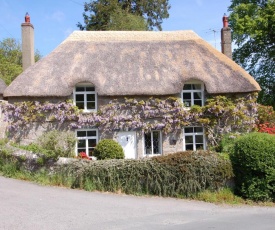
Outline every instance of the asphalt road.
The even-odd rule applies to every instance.
[[[66,230],[91,229],[95,230],[100,229],[133,229],[140,230],[147,229],[154,230],[171,229],[175,230],[182,229],[186,230],[191,229],[246,230],[275,230],[275,207],[230,206],[226,205],[215,205],[202,202],[168,198],[150,197],[141,197],[113,194],[94,192],[88,192],[63,188],[42,186],[22,181],[0,177],[0,230]]]

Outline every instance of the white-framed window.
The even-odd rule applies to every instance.
[[[148,133],[145,133],[144,136],[144,150],[145,154],[143,155],[150,156],[158,155],[162,154],[162,136],[160,131],[152,131]]]
[[[97,109],[97,95],[94,86],[86,84],[78,84],[80,85],[76,85],[74,91],[74,104],[80,109],[82,109],[87,112],[90,111],[96,111]]]
[[[183,149],[184,151],[191,150],[195,151],[196,150],[204,150],[206,149],[205,136],[204,132],[204,128],[202,127],[196,126],[198,127],[185,127],[183,130]]]
[[[80,129],[76,130],[77,143],[76,146],[76,155],[79,155],[80,152],[84,152],[90,157],[94,156],[93,155],[94,148],[95,148],[98,142],[98,130],[96,129]]]
[[[185,82],[182,92],[182,100],[185,106],[186,107],[190,107],[194,105],[203,106],[204,104],[204,84],[200,82],[187,82],[186,84]]]

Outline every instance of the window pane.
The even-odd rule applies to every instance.
[[[87,94],[87,101],[95,101],[95,94]]]
[[[201,90],[201,84],[194,84],[192,85],[194,90]]]
[[[95,87],[86,87],[86,91],[95,91]]]
[[[153,141],[155,141],[159,139],[159,137],[160,133],[158,132],[154,132],[156,131],[152,132],[153,134]]]
[[[192,85],[190,84],[184,84],[183,90],[191,90],[192,89]]]
[[[151,154],[151,149],[152,145],[151,140],[151,133],[148,133],[144,135],[145,141],[145,153],[147,154]]]
[[[77,131],[77,137],[86,137],[86,131]]]
[[[95,109],[95,102],[88,102],[87,105],[87,109]]]
[[[192,144],[187,144],[186,146],[185,144],[185,149],[188,150],[193,150],[193,144],[191,145]]]
[[[194,100],[194,105],[202,106],[202,100]]]
[[[196,150],[203,150],[204,149],[203,144],[196,144]]]
[[[200,92],[194,92],[194,99],[201,99],[202,97],[202,93]]]
[[[193,143],[193,136],[186,136],[185,138],[185,142],[186,144],[190,144]]]
[[[96,144],[96,139],[89,139],[88,142],[88,146],[89,148],[93,147],[94,148],[95,147],[97,143]]]
[[[86,146],[86,140],[78,140],[78,148],[85,148]]]
[[[192,103],[191,105],[191,100],[183,100],[183,103],[185,107],[191,107]]]
[[[203,132],[203,127],[194,127],[195,132],[194,130],[195,133]]]
[[[76,92],[81,92],[85,91],[85,87],[76,87]]]
[[[78,148],[78,151],[77,149],[78,154],[81,152],[86,152],[86,148]]]
[[[153,153],[156,154],[160,154],[160,148],[159,150],[160,140],[160,133],[158,132],[153,132]]]
[[[195,138],[196,144],[200,144],[203,143],[203,135],[196,135]]]
[[[183,93],[183,100],[189,100],[187,99],[191,100],[191,93]]]
[[[96,137],[97,136],[97,132],[95,131],[87,131],[87,136],[91,137],[92,136]]]
[[[76,102],[76,106],[80,109],[84,109],[84,103],[82,102]]]
[[[94,148],[89,148],[88,150],[88,154],[89,156],[93,156],[93,154]]]
[[[185,133],[193,133],[193,129],[194,131],[193,127],[187,127],[183,130],[185,130]]]
[[[84,95],[82,94],[76,94],[76,101],[81,102],[85,101],[84,100]]]

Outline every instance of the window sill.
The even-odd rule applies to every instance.
[[[81,113],[87,114],[90,113],[94,113],[98,111],[96,110],[81,110]]]
[[[158,156],[161,156],[162,154],[163,153],[159,154],[143,154],[145,155],[142,157],[147,158]]]

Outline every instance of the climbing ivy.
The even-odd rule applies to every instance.
[[[86,113],[74,106],[72,101],[61,102],[59,103],[25,101],[12,104],[2,104],[5,116],[5,120],[9,123],[8,129],[10,133],[20,130],[28,130],[31,124],[35,122],[43,123],[52,122],[57,122],[61,124],[67,121],[70,129],[76,129],[88,127],[95,127],[104,132],[111,132],[121,130],[141,130],[144,132],[148,132],[152,130],[160,130],[165,134],[179,131],[186,126],[201,126],[205,127],[210,145],[216,146],[222,134],[232,132],[249,132],[255,128],[257,109],[256,98],[257,94],[249,94],[243,97],[215,96],[207,99],[206,105],[202,107],[196,106],[189,108],[184,107],[183,103],[177,98],[170,97],[165,99],[161,99],[152,97],[146,100],[138,100],[134,98],[125,98],[122,100],[112,100],[106,105],[101,106],[99,111],[96,112]]]

